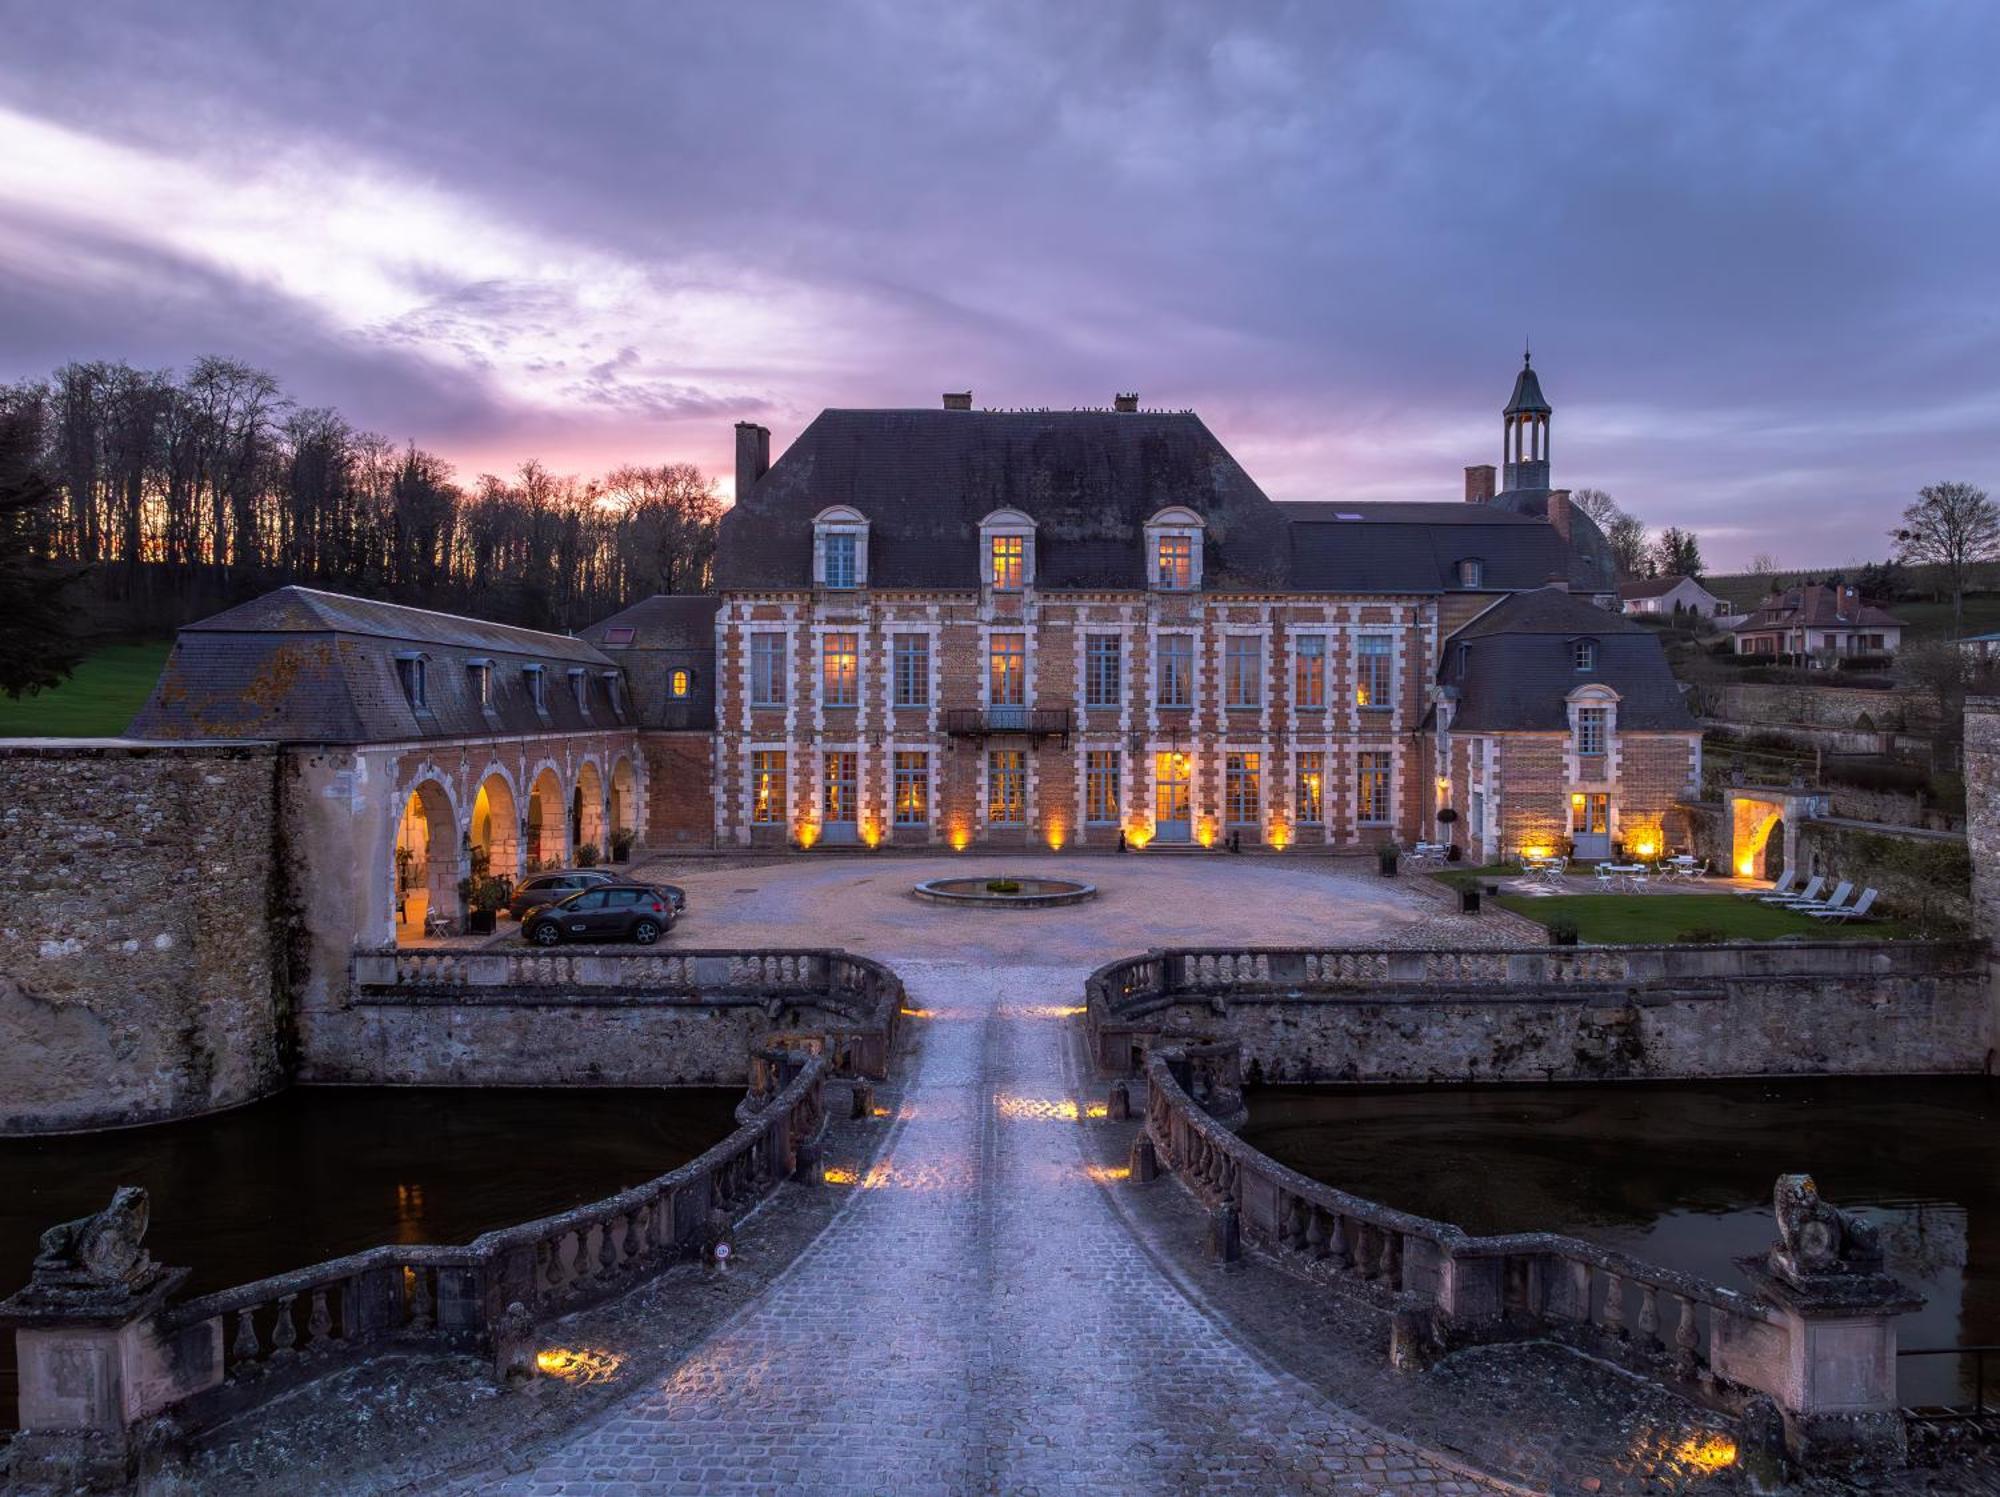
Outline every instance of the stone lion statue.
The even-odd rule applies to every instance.
[[[1774,1209],[1779,1237],[1770,1254],[1771,1271],[1793,1282],[1835,1274],[1880,1272],[1884,1258],[1876,1226],[1823,1200],[1810,1174],[1789,1174],[1778,1177],[1774,1193]]]
[[[32,1276],[37,1288],[119,1292],[132,1290],[157,1275],[157,1266],[141,1244],[149,1223],[148,1193],[139,1186],[118,1187],[109,1205],[98,1213],[49,1228],[41,1236]]]

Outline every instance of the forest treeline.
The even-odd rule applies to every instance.
[[[709,585],[721,503],[710,480],[694,465],[626,466],[593,480],[557,475],[530,460],[508,479],[486,474],[466,485],[434,454],[356,429],[336,411],[288,400],[274,377],[236,361],[211,356],[181,374],[102,362],[70,363],[45,380],[0,386],[0,415],[26,425],[35,465],[56,495],[26,518],[32,552],[79,574],[67,591],[83,634],[161,631],[285,584],[303,584],[544,628],[575,629],[654,592],[698,592]]]

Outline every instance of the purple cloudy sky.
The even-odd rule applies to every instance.
[[[1769,550],[1798,566],[1881,554],[1884,528],[1919,483],[1962,477],[2000,490],[2000,6],[1989,4],[1557,4],[797,3],[112,3],[0,2],[0,380],[38,375],[75,356],[174,366],[215,351],[264,365],[298,398],[442,452],[468,474],[530,457],[586,473],[627,460],[691,459],[726,474],[734,419],[764,419],[780,447],[823,405],[932,405],[942,389],[972,387],[978,404],[1071,407],[1137,388],[1148,405],[1195,406],[1275,498],[1456,498],[1465,462],[1498,460],[1499,411],[1528,333],[1556,412],[1557,483],[1603,486],[1651,522],[1696,526],[1715,565]]]

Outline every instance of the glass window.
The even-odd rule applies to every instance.
[[[1459,585],[1466,588],[1479,588],[1483,582],[1483,562],[1477,559],[1464,559],[1458,565]]]
[[[583,670],[575,669],[568,672],[574,699],[580,711],[588,716],[589,708],[587,689],[587,675]]]
[[[1359,638],[1357,648],[1356,703],[1364,707],[1388,708],[1392,703],[1393,638],[1385,635],[1364,635]]]
[[[1085,705],[1089,707],[1116,707],[1122,701],[1121,640],[1119,635],[1098,635],[1086,636],[1085,681]]]
[[[1363,824],[1382,824],[1391,820],[1390,786],[1392,754],[1382,751],[1367,751],[1357,755],[1357,820]]]
[[[574,896],[564,902],[562,908],[567,911],[590,911],[604,908],[608,901],[608,892],[600,889],[588,891]]]
[[[1155,575],[1157,586],[1165,590],[1189,590],[1192,586],[1192,538],[1184,535],[1160,535],[1155,540]]]
[[[476,702],[483,709],[492,706],[491,673],[491,665],[479,664],[471,666],[471,672]]]
[[[854,706],[857,701],[858,679],[857,636],[851,633],[829,633],[823,636],[822,699],[825,706]]]
[[[997,825],[1025,825],[1025,754],[1018,750],[999,750],[989,753],[988,808],[988,822]]]
[[[835,589],[851,589],[857,586],[857,571],[858,537],[852,532],[829,531],[823,536],[824,586]]]
[[[1260,776],[1261,755],[1257,753],[1228,753],[1225,758],[1225,809],[1228,822],[1234,825],[1255,825],[1260,819]]]
[[[546,711],[544,691],[544,675],[540,665],[531,665],[523,668],[533,708],[538,712]]]
[[[752,823],[767,825],[786,823],[788,797],[786,773],[786,752],[781,750],[753,751],[751,757],[753,802]]]
[[[786,702],[785,635],[777,632],[758,632],[751,635],[751,697],[753,706],[783,706]]]
[[[1295,708],[1307,710],[1321,709],[1325,704],[1326,679],[1325,666],[1326,637],[1322,634],[1295,635],[1294,644],[1296,657]]]
[[[1596,643],[1590,640],[1579,640],[1574,643],[1573,650],[1574,669],[1579,672],[1589,672],[1594,670],[1596,665]]]
[[[1256,707],[1261,704],[1261,639],[1255,636],[1231,635],[1225,637],[1224,671],[1226,704],[1234,708]]]
[[[1025,704],[1025,635],[1016,633],[996,633],[989,637],[989,670],[990,706],[1020,706]]]
[[[1605,751],[1608,710],[1601,707],[1578,708],[1576,734],[1576,750],[1579,755],[1586,756],[1602,755]]]
[[[990,548],[990,581],[994,590],[1011,591],[1022,589],[1024,578],[1025,537],[1017,535],[996,535],[989,538]]]
[[[1116,823],[1119,818],[1119,753],[1114,750],[1088,750],[1085,755],[1085,818],[1090,823]]]
[[[669,694],[673,699],[685,699],[689,696],[691,688],[691,673],[685,669],[676,669],[670,673]]]
[[[1319,823],[1324,820],[1323,783],[1323,754],[1316,751],[1301,753],[1297,756],[1297,791],[1295,819],[1299,824]]]
[[[401,685],[407,700],[413,708],[422,709],[427,707],[427,683],[424,659],[414,657],[405,657],[396,662]]]
[[[1159,658],[1157,665],[1157,703],[1163,707],[1186,707],[1191,705],[1193,689],[1193,637],[1185,634],[1167,634],[1158,637]]]
[[[893,695],[894,704],[899,707],[924,706],[929,702],[929,638],[919,634],[897,634],[892,637]]]
[[[897,751],[894,756],[894,820],[897,825],[924,825],[928,819],[928,753],[920,751]]]
[[[1572,829],[1574,833],[1588,835],[1608,833],[1608,807],[1609,797],[1607,793],[1578,793],[1571,794],[1572,818]]]
[[[859,755],[851,751],[835,751],[824,754],[824,818],[827,823],[851,824],[858,820],[857,776]]]
[[[615,889],[606,891],[606,899],[607,907],[615,908],[632,906],[638,902],[644,891],[633,889]]]

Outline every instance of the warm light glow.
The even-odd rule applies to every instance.
[[[1648,840],[1634,842],[1632,849],[1633,853],[1641,859],[1651,858],[1657,855],[1659,851],[1658,843]]]
[[[1275,849],[1282,850],[1288,846],[1292,840],[1291,828],[1281,821],[1273,821],[1267,832],[1267,843]]]
[[[836,1185],[855,1185],[859,1178],[857,1171],[844,1167],[826,1167],[823,1172],[823,1179],[826,1183]]]
[[[607,1351],[583,1348],[552,1348],[539,1351],[536,1355],[536,1366],[541,1373],[572,1383],[586,1384],[610,1381],[624,1360],[622,1355]]]
[[[864,822],[861,829],[861,836],[866,846],[872,850],[878,847],[883,837],[882,827],[878,821],[871,819]]]
[[[1083,1107],[1074,1099],[1033,1098],[1003,1093],[995,1097],[996,1105],[1002,1117],[1011,1120],[1052,1121],[1077,1121],[1083,1118],[1108,1118],[1108,1104],[1098,1103]]]
[[[1706,1472],[1720,1471],[1734,1465],[1738,1458],[1738,1448],[1733,1440],[1722,1434],[1711,1433],[1687,1437],[1674,1447],[1673,1456],[1679,1463]]]
[[[870,1115],[875,1118],[889,1118],[892,1114],[892,1110],[886,1107],[877,1105],[870,1108]]]
[[[1135,849],[1144,849],[1153,838],[1155,832],[1150,824],[1143,822],[1136,822],[1127,826],[1126,831],[1127,845]]]
[[[801,821],[796,828],[796,837],[801,849],[810,849],[818,840],[820,833],[819,823],[811,821]]]
[[[1117,1182],[1129,1179],[1131,1172],[1129,1166],[1113,1166],[1091,1165],[1084,1168],[1088,1177],[1100,1184]]]
[[[931,1009],[905,1006],[900,1010],[902,1017],[921,1019],[933,1019],[936,1015],[936,1011]]]
[[[1045,824],[1045,840],[1052,851],[1060,851],[1066,840],[1066,828],[1061,820],[1052,818]]]
[[[948,837],[949,844],[955,852],[964,852],[969,844],[970,840],[969,832],[963,824],[954,824],[949,832]]]
[[[1199,822],[1196,834],[1197,841],[1205,848],[1212,848],[1216,840],[1217,832],[1216,826],[1212,817],[1203,817]]]
[[[1084,1014],[1087,1010],[1085,1005],[1062,1006],[1052,1005],[1028,1006],[1020,1011],[1029,1017],[1042,1018],[1067,1018]]]
[[[1737,871],[1738,876],[1746,878],[1754,877],[1756,864],[1754,854],[1747,854],[1738,860]]]
[[[1524,845],[1520,850],[1520,856],[1525,859],[1546,859],[1553,855],[1553,848],[1548,844]]]

